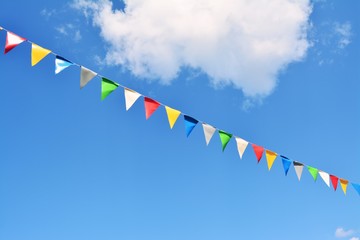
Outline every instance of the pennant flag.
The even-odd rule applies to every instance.
[[[269,150],[266,150],[265,152],[266,154],[266,158],[269,172],[270,170],[271,169],[274,162],[277,156],[277,153],[274,152]]]
[[[56,56],[55,61],[55,74],[58,74],[59,73],[66,68],[72,65],[73,65],[73,63],[66,59],[62,57],[58,56]]]
[[[318,169],[315,168],[310,166],[307,166],[308,170],[312,176],[315,182],[317,179],[318,173]]]
[[[199,121],[189,116],[185,115],[184,116],[184,120],[185,122],[186,134],[188,138],[190,134],[198,122]]]
[[[213,126],[212,126],[208,124],[204,123],[202,124],[205,137],[206,143],[208,145],[213,135],[216,130]]]
[[[103,100],[119,86],[119,84],[108,79],[104,78],[102,78],[102,83],[101,96],[101,100]]]
[[[161,104],[156,101],[150,98],[146,97],[144,97],[145,111],[146,115],[146,119],[149,119],[151,115],[155,112],[160,105]]]
[[[14,34],[15,33],[7,32],[6,40],[5,49],[4,53],[6,54],[7,53],[11,50],[17,46],[21,43],[25,41],[26,39]]]
[[[264,148],[260,146],[258,146],[254,144],[252,144],[257,160],[258,164],[259,163],[262,157],[264,150]]]
[[[126,107],[126,111],[128,111],[141,95],[137,92],[136,92],[133,90],[126,88],[124,88],[125,103]]]
[[[222,147],[222,151],[224,151],[228,143],[232,137],[232,134],[228,133],[224,132],[226,131],[219,130],[218,133],[219,131],[220,140],[221,138]]]
[[[346,196],[347,188],[349,181],[344,179],[340,179],[340,183],[343,191]]]
[[[300,181],[302,174],[304,165],[301,163],[294,161],[293,163],[295,171],[299,181]]]
[[[51,51],[47,49],[41,47],[33,43],[32,44],[31,58],[31,62],[32,66],[34,66],[50,53]]]
[[[181,112],[175,109],[171,108],[167,106],[165,106],[165,107],[167,114],[170,127],[172,129],[179,116]]]
[[[292,161],[290,160],[286,157],[281,155],[283,166],[285,174],[285,176],[287,176],[289,169],[291,165]]]
[[[335,192],[337,190],[338,182],[338,177],[334,176],[335,175],[330,175],[330,178]]]
[[[240,158],[241,160],[243,155],[243,154],[248,145],[248,142],[241,138],[237,137],[235,137],[235,139],[237,143],[237,147]]]
[[[80,89],[81,89],[91,80],[98,74],[93,71],[82,66],[81,65],[80,82]]]
[[[321,171],[319,171],[319,174],[327,186],[330,187],[330,177],[328,173]]]
[[[358,184],[352,183],[353,188],[356,190],[359,195],[360,195],[360,185]]]

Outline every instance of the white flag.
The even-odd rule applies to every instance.
[[[203,125],[203,129],[205,137],[206,143],[208,145],[213,135],[216,130],[215,128],[210,125],[209,125],[205,123],[201,124]]]
[[[248,142],[241,138],[237,137],[235,137],[235,138],[237,145],[238,150],[240,158],[241,160],[243,155],[243,154],[248,144]]]
[[[125,101],[126,107],[126,111],[130,109],[132,106],[141,95],[138,93],[130,89],[126,88],[124,88]]]

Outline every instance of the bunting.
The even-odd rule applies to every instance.
[[[181,112],[175,109],[171,108],[167,106],[165,106],[166,112],[167,114],[170,127],[172,129],[174,125],[181,113]]]
[[[146,115],[146,119],[149,119],[151,115],[155,112],[160,105],[161,104],[156,101],[150,98],[146,97],[144,97],[145,111]]]
[[[236,143],[237,143],[237,147],[240,158],[241,160],[242,158],[242,157],[248,145],[248,142],[241,138],[237,137],[235,137]]]
[[[337,179],[339,178],[333,175],[330,175],[330,178],[335,192],[337,190],[338,182],[339,179]]]
[[[31,44],[31,65],[34,66],[51,53],[55,55],[55,74],[59,73],[68,67],[72,65],[80,66],[80,88],[83,88],[90,81],[99,74],[85,67],[72,62],[60,56],[54,54],[51,50],[44,48],[0,27],[0,30],[6,30],[6,40],[4,52],[5,54],[26,40]],[[292,161],[287,157],[280,155],[285,175],[287,175],[292,163],[299,181],[300,181],[303,171],[305,165],[315,182],[319,174],[325,183],[329,188],[331,183],[336,192],[339,180],[342,189],[345,195],[347,194],[347,189],[349,181],[327,173],[318,169],[296,161]],[[222,146],[222,151],[224,151],[233,136],[233,134],[218,129],[206,123],[201,122],[202,125],[206,143],[208,145],[216,131],[218,131]],[[260,162],[265,150],[266,159],[269,172],[270,171],[278,155],[276,152],[272,151],[253,143],[251,143],[258,163]],[[101,79],[101,100],[103,100],[111,93],[121,86],[117,83],[99,75]],[[140,93],[122,86],[124,90],[126,111],[129,110],[141,95]],[[148,97],[144,96],[145,113],[147,119],[156,111],[161,104],[155,100]],[[181,114],[181,112],[168,106],[163,105],[165,108],[170,128],[172,128]],[[186,135],[188,138],[191,133],[199,121],[189,115],[184,115],[184,119]],[[249,142],[239,137],[235,136],[235,138],[240,159],[242,159],[244,153],[247,147]],[[351,183],[355,191],[360,195],[360,185],[356,183]]]
[[[275,152],[268,150],[265,151],[266,157],[268,168],[269,172],[270,170],[271,169],[274,162],[277,156],[277,152],[276,154]]]
[[[190,134],[196,125],[197,125],[198,122],[199,121],[189,116],[185,115],[184,116],[185,127],[186,133],[186,135],[188,138]]]
[[[81,66],[80,69],[81,67],[80,80],[80,89],[81,89],[90,81],[97,75],[97,73],[85,67]]]
[[[51,53],[51,51],[47,49],[40,47],[40,46],[33,43],[32,43],[31,60],[31,65],[34,66],[50,53]]]
[[[328,173],[321,171],[319,171],[319,174],[320,176],[328,187],[330,187],[330,177]]]
[[[264,149],[263,147],[253,144],[252,144],[257,160],[258,164],[259,163],[263,155]]]
[[[303,164],[295,161],[293,163],[295,171],[299,181],[300,181],[302,174],[304,166]]]
[[[101,100],[103,100],[111,93],[115,90],[116,90],[119,85],[119,84],[108,79],[104,78],[102,78],[102,83],[101,96]]]
[[[222,148],[223,153],[228,143],[232,137],[232,134],[230,134],[222,130],[217,131],[219,132],[220,140],[221,138]]]
[[[341,187],[345,195],[346,195],[348,183],[349,183],[348,180],[342,179],[340,179],[340,181]]]
[[[318,173],[318,169],[310,166],[307,166],[308,170],[312,176],[315,182],[317,179]]]
[[[7,30],[6,41],[4,53],[6,54],[7,53],[20,44],[25,41],[26,41],[26,39],[12,33],[8,31]]]
[[[206,144],[207,145],[208,145],[212,137],[216,130],[213,126],[212,126],[208,124],[204,123],[202,124],[205,138]]]
[[[141,95],[137,92],[133,90],[126,88],[124,88],[124,92],[125,100],[126,111],[128,111]]]
[[[55,74],[58,74],[59,73],[66,68],[72,65],[73,65],[73,63],[66,59],[60,56],[56,56],[55,61]]]
[[[283,165],[284,173],[285,171],[285,176],[287,176],[289,169],[291,165],[292,161],[287,158],[288,157],[282,156],[281,155]]]

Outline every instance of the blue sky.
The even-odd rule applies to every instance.
[[[207,147],[202,128],[199,123],[187,139],[182,116],[178,120],[173,129],[169,129],[165,110],[161,107],[146,121],[143,100],[139,99],[127,112],[122,88],[100,101],[101,80],[95,77],[84,89],[79,90],[79,67],[72,66],[58,74],[54,75],[54,56],[50,55],[32,68],[30,62],[30,43],[23,43],[7,54],[0,55],[1,86],[0,211],[0,239],[14,240],[143,239],[279,239],[347,239],[356,240],[360,238],[359,211],[360,197],[350,185],[346,197],[339,186],[336,192],[326,186],[320,177],[315,182],[305,168],[300,183],[292,166],[285,178],[280,158],[276,159],[273,168],[268,172],[265,156],[257,165],[253,150],[249,145],[240,161],[234,137],[222,153],[220,138],[215,134]],[[359,184],[360,128],[360,83],[359,2],[354,0],[341,1],[298,1],[300,7],[292,9],[275,2],[268,11],[256,0],[252,6],[239,7],[229,0],[202,8],[206,0],[184,7],[188,16],[173,6],[152,5],[139,0],[128,2],[129,8],[124,10],[125,3],[114,1],[112,8],[122,12],[102,12],[109,4],[108,0],[95,3],[84,1],[9,1],[0,8],[0,26],[106,77],[200,120],[285,156]],[[6,31],[0,31],[0,45],[5,46]],[[189,20],[190,26],[177,22],[179,15]],[[270,25],[278,21],[287,23],[283,25]],[[238,29],[248,30],[239,34]]]

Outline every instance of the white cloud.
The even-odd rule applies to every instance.
[[[354,230],[345,230],[344,228],[340,227],[338,228],[337,228],[335,232],[335,236],[338,238],[344,238],[352,236],[354,234]]]
[[[353,237],[349,240],[360,240],[360,238],[358,237]]]
[[[79,42],[82,38],[82,34],[81,36],[80,30],[79,30],[72,24],[65,24],[55,28],[56,31],[62,35],[71,37],[74,42]]]
[[[108,0],[92,1],[88,0],[74,0],[73,6],[81,11],[94,22],[92,23],[101,29],[101,35],[109,45],[105,59],[108,64],[121,66],[128,69],[137,77],[151,79],[157,79],[164,84],[168,84],[176,77],[183,67],[189,67],[197,70],[207,75],[214,86],[222,86],[229,85],[242,90],[246,96],[255,97],[262,97],[271,93],[276,85],[279,72],[291,63],[303,59],[309,47],[307,36],[308,21],[311,10],[310,0],[220,0],[216,1],[202,0],[195,1],[191,0],[125,0],[125,10],[113,10],[112,2]]]
[[[342,49],[344,48],[351,43],[352,29],[350,22],[341,23],[335,22],[334,25],[334,31],[338,38],[338,47]]]

